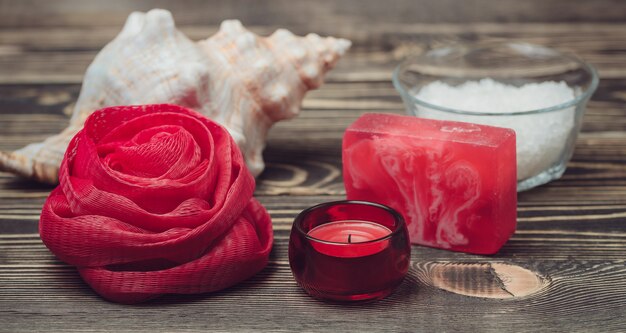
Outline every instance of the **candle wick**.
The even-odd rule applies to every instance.
[[[351,243],[351,234],[349,234],[348,239],[348,243]]]

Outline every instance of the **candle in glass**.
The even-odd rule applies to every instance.
[[[312,207],[302,212],[296,219],[291,233],[289,251],[291,269],[296,280],[303,289],[316,298],[338,301],[358,301],[379,299],[388,295],[400,284],[407,272],[410,258],[410,247],[404,221],[398,213],[385,206],[373,203],[353,201],[339,201],[327,203]]]

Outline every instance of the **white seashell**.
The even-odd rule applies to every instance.
[[[134,12],[129,16],[123,29],[116,38],[103,48],[88,68],[68,127],[59,134],[11,153],[0,152],[0,169],[45,182],[56,183],[59,166],[70,140],[82,127],[85,120],[93,111],[107,106],[161,103],[177,104],[194,109],[225,126],[238,144],[252,173],[257,176],[264,168],[262,156],[268,130],[275,122],[297,116],[306,91],[321,86],[325,72],[329,71],[351,45],[346,39],[322,38],[315,34],[299,37],[281,28],[267,38],[257,36],[244,28],[240,21],[230,20],[222,22],[219,32],[205,40],[193,42],[176,28],[170,11],[155,9],[145,13]]]

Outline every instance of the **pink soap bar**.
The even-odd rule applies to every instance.
[[[412,243],[477,254],[495,254],[515,231],[517,196],[515,131],[509,129],[459,122],[433,120],[414,117],[388,114],[366,114],[353,123],[346,131],[343,140],[343,161],[344,181],[348,199],[373,201],[387,205],[399,211],[405,218]]]

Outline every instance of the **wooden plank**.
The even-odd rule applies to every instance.
[[[320,89],[310,92],[304,100],[303,109],[299,116],[290,121],[279,123],[272,129],[270,139],[280,139],[296,133],[315,135],[328,133],[328,138],[336,138],[352,121],[365,112],[390,112],[403,113],[404,107],[398,94],[393,88],[390,82],[375,82],[343,83],[329,82]],[[0,91],[0,149],[14,149],[33,140],[32,135],[43,137],[59,132],[67,123],[80,89],[78,85],[6,85]],[[622,131],[626,130],[626,110],[623,106],[626,99],[626,79],[604,79],[588,105],[582,128],[583,133],[592,132],[606,132],[602,138],[590,138],[588,144],[599,144],[605,141],[607,146],[614,143],[619,145]],[[337,121],[327,122],[327,117],[332,117]],[[16,142],[23,137],[23,143]]]
[[[443,327],[459,327],[474,331],[492,330],[506,323],[526,333],[553,327],[563,328],[563,321],[579,330],[592,330],[598,326],[608,332],[621,328],[621,317],[593,309],[609,307],[618,313],[625,310],[626,285],[624,260],[609,257],[597,261],[579,258],[574,254],[551,260],[512,256],[534,244],[511,248],[513,253],[500,254],[494,257],[473,256],[414,246],[410,274],[397,292],[382,301],[365,305],[340,305],[318,302],[305,295],[293,280],[286,260],[287,252],[286,233],[280,232],[268,267],[251,279],[225,291],[205,295],[183,296],[168,296],[142,306],[128,307],[102,301],[81,281],[74,269],[55,260],[41,244],[32,244],[33,237],[19,237],[18,242],[6,243],[6,237],[0,238],[0,309],[11,309],[12,320],[5,323],[2,329],[8,331],[39,331],[44,324],[47,330],[95,330],[102,328],[115,331],[132,329],[136,331],[208,329],[229,331],[252,330],[288,330],[294,322],[305,331],[335,331],[348,328],[357,331],[375,331],[381,327],[397,330],[419,330],[435,331]],[[528,273],[540,282],[531,295],[524,295],[524,283],[528,282]],[[363,319],[366,314],[382,314],[373,323]],[[506,281],[503,289],[497,289],[498,281]],[[190,318],[206,318],[206,314],[213,314],[209,321]],[[608,249],[597,243],[598,253]],[[467,296],[467,292],[478,293],[473,297]],[[562,247],[564,252],[572,248]]]
[[[341,167],[340,153],[336,147],[334,152],[311,149],[302,144],[294,145],[295,150],[279,148],[283,143],[271,141],[266,153],[267,168],[257,181],[257,195],[344,195]],[[527,201],[539,204],[546,199],[551,203],[576,204],[581,202],[598,203],[604,202],[614,204],[626,202],[626,197],[620,194],[626,193],[626,167],[623,160],[611,160],[604,162],[584,162],[579,160],[601,157],[597,150],[590,158],[576,152],[573,160],[562,178],[547,185],[520,194],[519,198],[520,204]],[[0,198],[22,198],[45,197],[50,188],[29,181],[25,181],[5,173],[0,173]],[[613,152],[609,150],[606,155],[613,156]]]
[[[589,203],[584,206],[579,205],[581,200],[569,202],[548,201],[546,205],[539,206],[525,200],[523,193],[520,203],[517,232],[495,258],[523,259],[531,262],[535,260],[560,260],[574,257],[583,260],[589,260],[626,259],[626,225],[620,222],[626,218],[626,201],[609,204],[599,204]],[[25,257],[49,258],[38,238],[37,229],[39,214],[44,198],[19,200],[14,198],[0,205],[0,248],[5,255],[0,255],[0,265],[25,263]],[[277,244],[286,242],[293,220],[298,213],[309,206],[322,202],[342,199],[343,195],[325,196],[292,196],[287,199],[282,196],[271,196],[259,195],[259,199],[267,208],[272,218]],[[436,258],[450,260],[457,259],[466,255],[451,252],[427,249],[438,252]],[[16,245],[20,248],[10,248]],[[426,249],[418,248],[420,252]]]
[[[303,110],[298,118],[277,124],[270,133],[265,156],[268,166],[266,171],[259,179],[257,193],[261,195],[343,195],[341,168],[341,139],[344,129],[361,114],[373,111],[402,112],[402,104],[389,83],[330,83],[318,91],[314,91],[305,101]],[[548,200],[569,203],[579,200],[599,201],[608,200],[621,202],[623,197],[613,195],[624,190],[626,183],[626,170],[624,157],[626,153],[626,110],[621,99],[616,97],[624,88],[624,80],[604,80],[584,119],[583,131],[578,140],[573,160],[562,179],[532,192],[528,199],[537,201]],[[18,148],[30,142],[40,141],[63,128],[67,120],[67,113],[78,93],[78,85],[16,85],[4,86],[0,93],[3,97],[0,101],[0,149],[9,150]],[[0,197],[32,195],[44,196],[48,188],[39,191],[36,184],[20,181],[7,174],[0,174]],[[385,103],[389,105],[388,109],[378,107]],[[5,190],[22,190],[9,192]],[[522,194],[520,200],[527,196]],[[32,191],[29,195],[25,190]]]
[[[495,2],[487,0],[468,0],[460,2],[452,0],[397,0],[390,3],[371,0],[357,0],[339,1],[325,0],[296,2],[285,0],[269,0],[252,3],[244,0],[218,1],[187,0],[172,2],[153,0],[142,0],[129,2],[122,0],[96,1],[66,0],[53,2],[38,0],[3,0],[0,4],[0,27],[47,27],[70,26],[75,27],[119,25],[132,10],[144,11],[157,7],[170,9],[185,24],[215,24],[225,18],[234,17],[250,23],[265,25],[279,24],[283,26],[298,28],[319,28],[331,26],[335,29],[376,29],[378,24],[385,22],[403,23],[424,22],[428,23],[447,22],[583,22],[602,22],[623,21],[626,14],[626,9],[619,0],[555,0],[551,1],[531,0],[524,1],[504,0]]]
[[[351,39],[353,43],[352,49],[328,77],[328,82],[388,81],[395,66],[405,57],[432,48],[465,41],[524,41],[553,47],[576,54],[597,67],[603,78],[626,78],[626,41],[623,37],[626,25],[622,23],[589,25],[567,24],[506,24],[479,23],[470,25],[454,24],[408,24],[383,25],[380,30],[366,31],[350,30],[343,33],[337,30],[327,31],[309,30],[302,33],[314,31],[326,35],[333,35]],[[86,31],[78,28],[54,29],[31,28],[24,30],[0,30],[0,84],[21,83],[80,83],[87,67],[99,50],[119,32],[121,25],[115,28],[90,29]],[[194,39],[208,38],[218,26],[192,26],[181,28]],[[252,31],[265,35],[270,33],[274,28],[251,26]],[[600,34],[604,35],[602,39],[596,38]]]
[[[492,37],[522,39],[529,38],[540,44],[550,41],[567,45],[578,45],[584,49],[589,48],[596,50],[613,47],[618,50],[617,46],[624,42],[622,38],[624,22],[583,22],[579,23],[565,22],[543,23],[519,22],[498,23],[488,22],[464,23],[420,23],[412,22],[371,22],[361,31],[353,29],[341,30],[342,26],[322,26],[318,29],[304,30],[301,26],[292,31],[301,35],[313,32],[323,35],[330,35],[351,39],[353,43],[352,51],[389,51],[392,46],[400,41],[427,42],[438,44],[456,41],[465,37],[472,40]],[[112,26],[62,27],[15,27],[11,29],[0,29],[1,50],[4,56],[24,52],[37,52],[54,51],[72,53],[77,52],[98,51],[121,31],[123,22]],[[209,37],[218,31],[220,21],[216,22],[203,21],[197,24],[186,24],[174,16],[178,28],[192,40],[201,40]],[[278,22],[262,25],[244,22],[246,28],[260,35],[266,36],[281,28],[288,28]],[[394,55],[383,55],[374,52],[372,59],[384,60]],[[603,34],[601,39],[590,39],[594,35]]]

